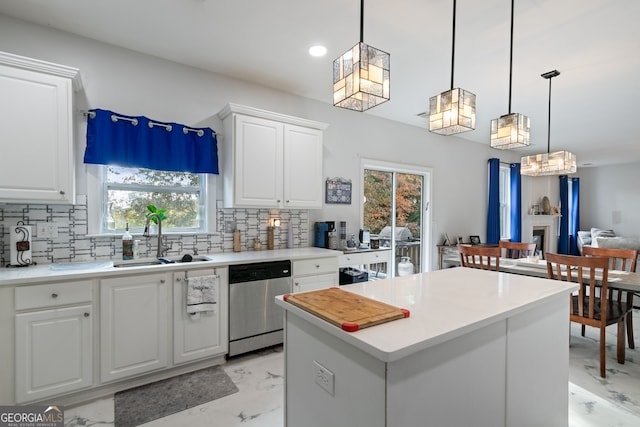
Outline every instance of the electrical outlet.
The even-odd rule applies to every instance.
[[[314,371],[314,382],[317,384],[333,397],[334,393],[334,373],[316,361],[315,360],[313,365]]]
[[[236,228],[236,222],[234,221],[225,221],[224,231],[227,233],[233,233]]]
[[[37,238],[58,238],[58,227],[55,223],[51,222],[41,222],[37,224]]]

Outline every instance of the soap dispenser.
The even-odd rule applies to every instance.
[[[125,232],[122,237],[122,260],[129,260],[133,259],[134,253],[134,247],[133,238],[128,229],[128,222],[126,225]]]

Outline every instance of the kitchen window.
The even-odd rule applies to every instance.
[[[84,161],[87,166],[88,235],[121,233],[128,223],[129,230],[135,233],[144,232],[148,204],[165,211],[166,218],[162,221],[163,231],[182,233],[202,233],[216,231],[211,218],[215,217],[215,177],[218,173],[217,136],[211,128],[195,128],[172,122],[160,122],[144,116],[129,116],[102,109],[92,109],[87,112],[87,136]]]
[[[211,174],[198,174],[151,170],[140,168],[128,168],[110,165],[87,165],[88,179],[88,226],[90,235],[117,234],[122,233],[128,221],[131,233],[139,234],[143,232],[148,204],[154,204],[157,208],[166,210],[167,219],[163,221],[163,233],[210,233],[215,231],[216,176]]]
[[[103,201],[102,228],[104,233],[111,233],[124,229],[127,222],[131,232],[142,232],[146,221],[147,205],[153,204],[159,209],[165,209],[167,218],[163,222],[163,230],[169,232],[206,232],[206,175],[193,173],[162,171],[140,168],[132,168],[109,165],[103,167]]]

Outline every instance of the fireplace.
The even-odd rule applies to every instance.
[[[523,219],[522,230],[522,242],[534,242],[537,246],[537,250],[541,251],[543,256],[549,252],[557,252],[558,229],[559,223],[559,215],[525,215]]]
[[[536,244],[536,249],[541,251],[543,260],[545,253],[545,243],[546,227],[533,227],[532,242]]]

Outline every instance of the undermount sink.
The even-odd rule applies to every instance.
[[[49,265],[49,269],[53,271],[64,271],[87,270],[92,270],[105,269],[114,266],[114,263],[111,261],[91,261],[89,262],[75,262],[53,263]]]
[[[157,260],[149,260],[151,261],[130,262],[126,262],[115,264],[114,263],[114,267],[120,268],[125,267],[137,267],[146,266],[159,265],[163,264],[161,261]]]
[[[192,256],[187,254],[181,257],[164,257],[156,259],[140,261],[125,261],[121,263],[115,264],[114,263],[114,267],[122,268],[125,267],[134,267],[149,266],[166,264],[183,263],[195,262],[210,261],[211,259],[207,257],[203,256]]]

